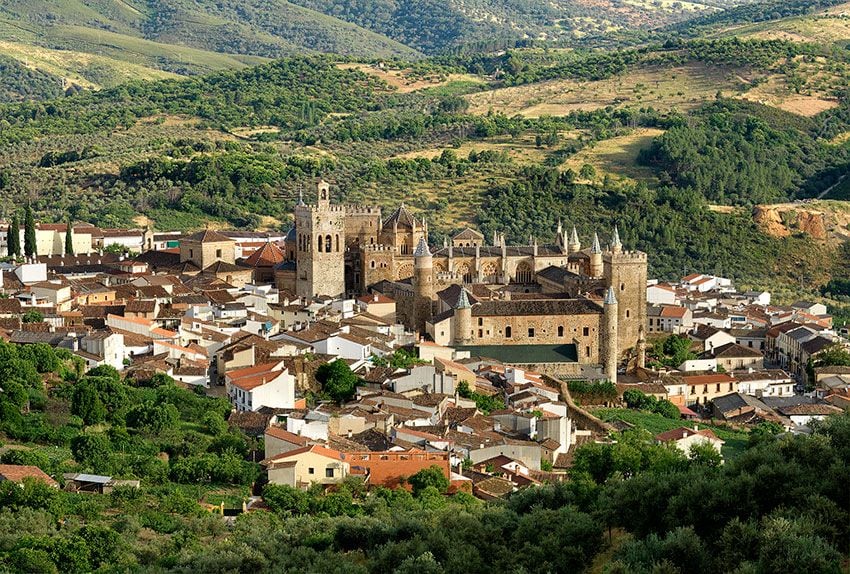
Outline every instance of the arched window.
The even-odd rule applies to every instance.
[[[507,338],[511,338],[512,336],[512,327],[510,326],[506,326],[505,329],[505,337]]]
[[[526,262],[521,262],[517,267],[515,275],[515,281],[518,283],[531,283],[533,274],[530,265]]]
[[[558,331],[558,337],[563,337],[564,335],[564,327],[562,326],[558,326],[557,333]]]
[[[322,236],[319,235],[317,238],[317,248],[318,252],[322,252],[323,248],[323,240]]]
[[[493,284],[491,283],[496,283],[498,278],[497,273],[496,266],[493,262],[488,262],[482,265],[481,270],[482,280],[486,283]]]
[[[376,263],[373,259],[370,263],[370,267],[373,269],[375,269],[376,265]]]
[[[327,235],[325,241],[325,252],[329,253],[333,251],[332,235]]]

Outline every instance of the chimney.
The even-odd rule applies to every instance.
[[[351,439],[353,435],[353,433],[351,429],[349,429],[347,433],[347,438]]]
[[[697,424],[694,424],[693,428],[694,432],[699,432],[699,429]]]

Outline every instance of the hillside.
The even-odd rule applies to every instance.
[[[95,2],[64,0],[58,3],[45,0],[14,0],[0,5],[0,40],[5,48],[4,53],[28,67],[59,74],[82,87],[110,86],[130,79],[163,77],[163,72],[190,75],[260,63],[265,59],[312,52],[326,52],[362,57],[418,57],[416,51],[388,38],[348,23],[282,0],[263,2],[164,0],[102,0]],[[26,52],[32,46],[36,54],[31,56]]]
[[[752,0],[716,0],[693,2],[634,0],[562,0],[544,3],[531,0],[496,2],[489,0],[415,0],[360,2],[349,0],[272,0],[263,2],[234,0],[60,0],[12,0],[0,6],[0,39],[5,53],[29,68],[64,77],[66,84],[87,88],[109,87],[132,78],[158,79],[168,74],[191,75],[261,63],[262,59],[313,53],[329,53],[360,58],[420,58],[423,53],[434,54],[471,49],[497,49],[536,42],[570,45],[589,39],[603,43],[612,41],[612,34],[642,34],[655,27],[719,13]],[[38,89],[24,88],[20,94],[41,95]]]
[[[610,0],[557,0],[549,2],[530,0],[512,0],[497,2],[490,0],[414,0],[361,2],[354,0],[292,0],[298,4],[352,22],[430,54],[440,53],[464,46],[491,47],[512,46],[516,40],[568,42],[591,35],[600,35],[619,30],[647,29],[675,22],[685,21],[700,15],[717,13],[727,8],[746,3],[750,0],[730,0],[687,2],[636,0],[625,2]]]

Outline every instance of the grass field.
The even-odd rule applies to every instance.
[[[745,86],[740,77],[740,70],[715,66],[691,64],[677,67],[650,67],[631,71],[620,76],[598,81],[555,80],[526,85],[484,91],[466,96],[473,113],[484,114],[490,110],[503,112],[509,115],[520,114],[527,117],[555,116],[566,115],[575,111],[591,111],[609,106],[622,107],[638,105],[654,107],[661,110],[688,110],[714,98],[718,91],[728,95],[735,95]]]
[[[536,147],[535,134],[525,133],[513,138],[508,135],[489,138],[482,140],[466,141],[459,147],[442,147],[413,151],[399,154],[394,157],[409,159],[422,157],[430,159],[438,157],[446,150],[454,151],[458,157],[467,157],[470,152],[492,151],[505,153],[514,161],[519,164],[541,164],[555,148]],[[561,133],[561,138],[569,135]]]
[[[607,422],[618,420],[628,423],[656,435],[662,432],[693,424],[686,421],[670,419],[657,414],[628,409],[604,408],[590,409],[596,416]],[[746,448],[748,441],[747,433],[730,429],[725,427],[697,423],[699,427],[711,429],[718,437],[725,441],[722,450],[723,457],[728,460],[741,454]]]
[[[466,93],[476,90],[478,86],[484,85],[484,81],[480,77],[470,74],[441,74],[435,73],[429,76],[421,77],[413,75],[411,69],[396,69],[380,67],[371,64],[359,63],[344,63],[337,66],[342,69],[355,69],[378,78],[394,88],[400,93],[408,93],[423,90],[440,94],[445,93]]]
[[[595,167],[599,176],[610,175],[616,178],[644,181],[652,181],[655,177],[653,171],[649,168],[637,165],[636,159],[640,150],[649,146],[654,138],[659,136],[665,132],[659,129],[643,128],[635,130],[629,134],[597,142],[583,149],[568,159],[561,167],[572,169],[577,174],[586,163]]]
[[[850,42],[850,2],[831,7],[818,13],[772,21],[736,26],[723,31],[718,35],[768,39],[780,39],[798,42],[812,42],[845,46]]]

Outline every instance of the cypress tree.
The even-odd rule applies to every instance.
[[[15,257],[20,256],[21,252],[20,239],[20,232],[18,216],[14,215],[9,227],[7,237],[7,252],[10,257]]]
[[[24,252],[25,256],[29,258],[37,256],[37,250],[35,224],[31,204],[28,203],[25,212]]]
[[[74,255],[73,245],[72,230],[72,223],[69,218],[67,225],[65,237],[64,242],[64,255]]]

